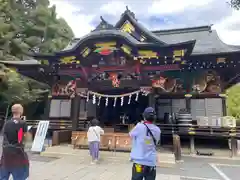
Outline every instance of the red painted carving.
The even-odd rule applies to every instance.
[[[115,87],[119,87],[120,85],[120,80],[118,78],[118,74],[114,73],[112,73],[111,72],[110,77],[112,81],[112,86]]]
[[[160,79],[154,80],[152,82],[152,86],[155,87],[163,88],[166,81],[166,78],[162,77],[158,78]]]
[[[76,81],[74,80],[70,80],[72,81],[69,81],[67,85],[62,85],[58,84],[58,83],[53,86],[52,95],[56,96],[61,95],[67,95],[73,98],[74,97],[75,97],[77,85],[76,86]]]

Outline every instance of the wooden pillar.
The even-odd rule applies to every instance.
[[[80,103],[80,96],[76,95],[78,96],[76,96],[72,99],[71,108],[71,113],[72,127],[72,131],[76,131],[78,127],[78,119],[79,115]]]
[[[190,114],[191,112],[191,98],[189,97],[187,97],[185,98],[186,102],[186,108]]]
[[[225,116],[227,115],[227,108],[226,103],[226,99],[224,96],[222,99],[222,115]]]
[[[45,105],[44,112],[43,120],[44,119],[45,120],[49,120],[50,115],[51,103],[52,97],[50,94],[47,98]]]
[[[150,93],[149,96],[149,106],[155,108],[156,103],[154,95],[154,93]]]

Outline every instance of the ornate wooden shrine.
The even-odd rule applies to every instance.
[[[188,109],[194,118],[198,116],[221,116],[226,114],[226,110],[224,90],[239,80],[239,63],[240,47],[227,45],[218,38],[216,31],[209,26],[157,31],[152,32],[143,27],[137,20],[134,14],[128,7],[114,27],[101,17],[101,22],[94,30],[85,36],[74,40],[63,50],[54,54],[41,54],[31,53],[31,56],[38,60],[39,64],[32,64],[31,68],[23,64],[2,62],[10,67],[14,66],[21,73],[49,84],[52,88],[52,92],[49,98],[47,118],[53,122],[51,127],[56,129],[63,128],[75,131],[86,129],[90,117],[96,117],[100,119],[103,126],[110,132],[127,132],[137,120],[141,119],[140,115],[145,107],[153,106],[157,109],[158,122],[161,123],[166,113],[170,114],[176,113],[181,109]],[[122,118],[127,115],[127,119]]]

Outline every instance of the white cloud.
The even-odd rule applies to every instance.
[[[87,14],[83,14],[81,9],[78,7],[76,7],[68,3],[68,1],[60,0],[62,1],[56,0],[51,0],[51,5],[56,5],[56,9],[58,16],[64,18],[72,29],[76,37],[80,37],[88,33],[96,27],[94,27],[91,25],[90,24],[91,20],[95,17],[95,15]]]
[[[148,9],[148,13],[151,14],[156,14],[154,15],[161,14],[171,14],[183,11],[186,9],[191,8],[195,8],[203,6],[208,4],[214,0],[180,0],[182,1],[176,0],[160,0],[162,1],[157,0],[152,3],[152,4]]]
[[[225,43],[230,44],[235,44],[240,45],[240,11],[233,11],[231,15],[225,18],[221,21],[213,26],[214,29],[216,29],[220,37]],[[231,27],[233,27],[235,24],[236,26],[232,31]]]
[[[100,9],[101,12],[104,13],[108,12],[109,15],[118,16],[120,16],[124,11],[126,7],[126,4],[122,1],[111,1],[108,3],[103,5]]]
[[[214,24],[213,28],[217,29],[220,38],[227,44],[236,44],[240,45],[240,11],[234,11],[227,5],[226,1],[212,0],[156,0],[152,1],[134,0],[115,0],[110,1],[104,0],[87,1],[81,0],[50,0],[52,4],[56,4],[58,15],[65,19],[74,31],[76,37],[80,37],[87,34],[94,28],[93,21],[97,19],[100,15],[111,16],[111,19],[118,20],[120,16],[125,10],[126,5],[135,13],[140,22],[144,22],[146,27],[155,28],[153,29],[184,27],[206,25]],[[163,22],[151,22],[150,24],[149,18],[154,16],[163,19]],[[116,21],[110,23],[116,24]]]

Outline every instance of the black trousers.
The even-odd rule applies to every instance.
[[[156,178],[156,167],[145,166],[143,165],[135,164],[134,162],[132,169],[132,179],[130,180],[155,180]]]

